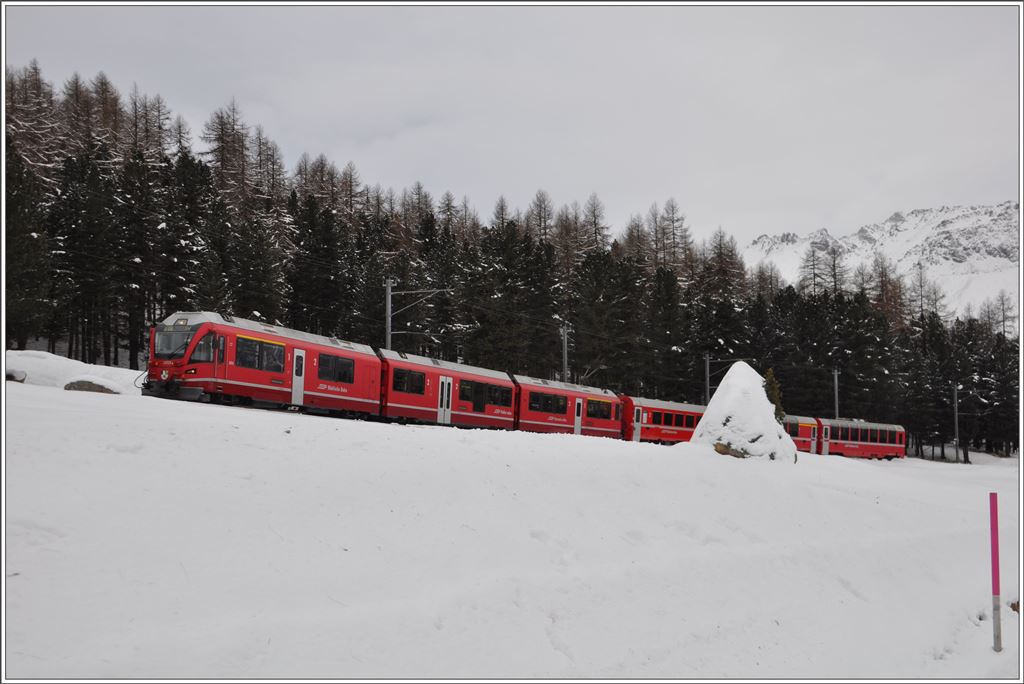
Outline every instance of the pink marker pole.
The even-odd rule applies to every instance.
[[[1001,638],[1000,595],[998,529],[997,493],[991,491],[989,496],[990,510],[991,550],[992,576],[993,610],[994,649],[997,653],[1002,651]]]

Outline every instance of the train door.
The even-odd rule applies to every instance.
[[[575,401],[574,434],[581,434],[582,422],[583,398],[576,398]]]
[[[215,346],[213,358],[214,363],[213,370],[213,376],[215,380],[223,380],[226,378],[228,365],[226,361],[226,352],[227,340],[225,335],[218,333],[215,338]],[[215,384],[215,394],[211,397],[211,401],[218,403],[222,402],[223,392],[223,384]]]
[[[226,366],[226,340],[225,336],[221,334],[217,334],[215,338],[215,346],[213,359],[214,363],[214,368],[213,377],[216,379],[224,379]]]
[[[642,414],[642,410],[639,406],[634,408],[633,423],[633,430],[632,441],[640,441],[642,424],[641,418]]]
[[[818,454],[820,450],[819,450],[817,438],[818,436],[818,430],[817,426],[811,426],[810,449],[810,453],[814,454]]]
[[[291,404],[298,406],[303,405],[304,398],[305,372],[305,351],[301,349],[294,349],[293,372],[291,391]]]
[[[448,376],[440,376],[438,392],[438,412],[437,423],[444,425],[450,424],[451,420],[451,398],[453,382],[452,378]]]
[[[822,446],[820,451],[824,456],[829,454],[830,426],[824,423],[821,428],[822,432]]]

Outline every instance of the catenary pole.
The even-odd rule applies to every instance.
[[[568,353],[568,326],[564,323],[561,327],[563,352],[562,356],[563,364],[563,376],[562,381],[569,383]]]
[[[954,381],[953,395],[954,417],[954,461],[959,463],[959,451],[960,447],[959,432],[958,407],[958,384]]]
[[[835,419],[839,420],[839,405],[838,382],[839,372],[837,368],[833,368],[834,384],[834,403]]]
[[[705,405],[710,403],[710,352],[704,352],[705,370]]]
[[[386,322],[386,341],[385,348],[389,350],[391,349],[391,334],[392,302],[392,288],[394,281],[390,278],[386,278],[385,282],[386,294],[386,309],[385,314]]]

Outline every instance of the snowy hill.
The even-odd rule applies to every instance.
[[[956,311],[971,303],[976,313],[980,304],[1003,289],[1016,300],[1019,295],[1020,243],[1019,204],[1013,200],[992,206],[960,206],[897,212],[881,223],[866,225],[845,236],[836,237],[823,228],[802,238],[791,232],[775,236],[761,235],[742,252],[746,263],[752,266],[761,261],[773,261],[788,281],[797,282],[800,263],[809,245],[822,250],[838,245],[851,269],[862,263],[870,264],[876,253],[883,253],[895,262],[900,273],[909,275],[919,261],[924,265],[929,279],[937,281],[945,293],[950,310]]]
[[[701,445],[664,447],[597,438],[401,426],[118,395],[63,391],[52,386],[6,382],[6,678],[812,678],[1019,678],[1019,615],[1003,607],[1004,653],[992,652],[987,493],[1000,492],[1004,605],[1019,598],[1018,461],[977,456],[972,466],[919,461],[867,462],[802,454],[797,464],[724,457]],[[71,372],[56,359],[44,376],[58,379]]]

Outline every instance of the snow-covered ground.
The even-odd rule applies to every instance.
[[[577,678],[1020,678],[1020,618],[1007,605],[1019,599],[1019,461],[976,455],[969,466],[921,461],[867,462],[802,454],[798,463],[732,458],[698,445],[663,447],[595,438],[388,425],[275,412],[57,389],[70,370],[39,358],[43,385],[5,383],[6,678]],[[999,492],[1004,652],[992,651],[988,508],[988,491]],[[121,371],[109,380],[129,386],[136,373]],[[8,366],[24,368],[21,357],[7,353]]]
[[[42,351],[17,351],[7,350],[5,354],[5,369],[24,371],[27,376],[26,383],[54,387],[63,389],[70,382],[83,380],[92,382],[120,394],[139,394],[145,371],[89,364],[55,355]]]

